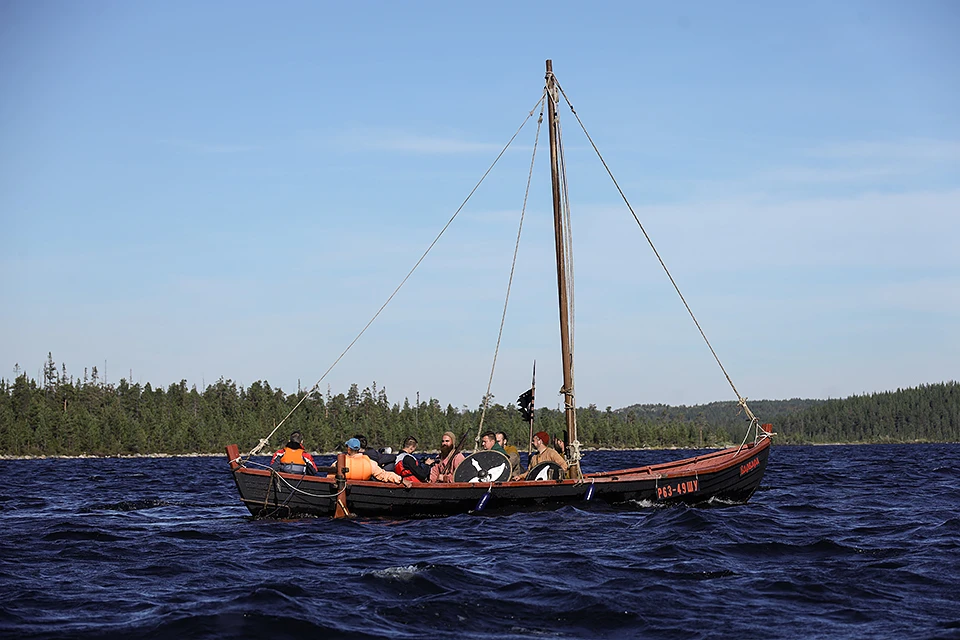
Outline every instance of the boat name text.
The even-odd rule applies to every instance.
[[[740,476],[744,475],[756,468],[759,464],[759,458],[755,458],[750,461],[740,466]]]
[[[698,491],[698,479],[687,481],[672,484],[668,484],[663,486],[657,487],[657,495],[658,499],[669,498],[675,495],[683,495]]]

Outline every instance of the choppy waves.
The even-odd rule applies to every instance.
[[[241,505],[224,460],[206,458],[5,461],[0,468],[0,636],[30,638],[182,637],[189,638],[291,637],[348,638],[681,638],[753,637],[960,638],[960,445],[907,446],[774,448],[764,484],[748,505],[698,509],[637,504],[632,510],[568,507],[555,511],[408,521],[253,520]],[[685,452],[595,452],[588,461],[596,468],[644,464]]]

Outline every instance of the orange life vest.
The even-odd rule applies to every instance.
[[[308,474],[312,475],[317,473],[316,465],[309,453],[305,452],[302,447],[286,447],[276,452],[271,462],[271,466],[284,473],[299,474]]]
[[[294,464],[305,465],[304,454],[304,449],[299,449],[285,448],[282,457],[278,460],[282,464]]]
[[[346,478],[349,480],[369,480],[372,476],[373,469],[371,459],[364,455],[359,454],[355,456],[347,456],[346,460],[347,466]]]

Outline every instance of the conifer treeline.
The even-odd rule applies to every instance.
[[[828,401],[818,406],[798,413],[785,415],[776,426],[784,437],[782,442],[793,443],[870,442],[960,442],[960,383],[952,382],[922,385],[918,387]]]
[[[245,388],[223,378],[201,390],[182,381],[164,388],[129,383],[105,384],[94,374],[81,380],[72,378],[49,357],[40,382],[18,372],[13,382],[0,378],[0,455],[104,455],[146,453],[216,453],[232,442],[249,451],[301,399],[261,380]],[[753,402],[751,407],[765,422],[773,422],[781,443],[960,441],[960,384],[953,382],[831,401],[802,400]],[[410,433],[420,440],[422,448],[437,448],[442,432],[469,433],[467,445],[470,449],[480,420],[480,409],[458,409],[432,398],[418,405],[390,403],[386,391],[375,384],[361,390],[356,383],[343,395],[312,393],[270,441],[270,447],[280,447],[292,429],[302,431],[309,449],[330,452],[355,433],[364,433],[373,446],[396,446]],[[742,440],[747,424],[732,402],[686,407],[639,405],[617,410],[600,410],[594,405],[577,410],[580,441],[587,447],[718,447]],[[485,428],[505,431],[518,446],[525,447],[529,431],[513,404],[493,403],[486,409]],[[537,408],[535,428],[558,436],[565,429],[562,411]]]

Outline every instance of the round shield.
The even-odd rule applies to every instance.
[[[550,461],[546,461],[538,464],[528,471],[526,476],[526,480],[531,481],[554,480],[563,479],[563,470],[557,463]]]
[[[489,483],[487,482],[503,482],[510,479],[511,464],[508,458],[498,451],[490,450],[477,452],[465,458],[456,469],[454,475],[454,482]]]

